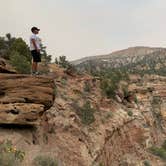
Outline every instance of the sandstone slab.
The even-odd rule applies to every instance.
[[[13,104],[0,104],[0,124],[10,124],[33,125],[38,125],[40,121],[40,118],[44,110],[44,106],[40,104],[35,104],[19,103],[15,103]]]
[[[4,104],[15,103],[28,103],[43,104],[45,108],[45,109],[49,109],[52,106],[54,99],[53,93],[54,89],[54,83],[52,79],[47,77],[33,77],[28,75],[14,74],[0,74],[0,103]]]
[[[36,77],[28,75],[16,74],[0,74],[0,124],[37,124],[40,118],[41,114],[52,106],[54,101],[54,82],[52,78],[41,76]]]

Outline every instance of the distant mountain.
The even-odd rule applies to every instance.
[[[107,69],[118,69],[116,68],[124,69],[128,71],[133,73],[137,72],[142,73],[140,72],[148,73],[166,75],[166,48],[162,48],[142,47],[132,47],[130,48],[114,52],[110,54],[88,57],[83,58],[72,62],[79,70],[92,72],[99,71]]]

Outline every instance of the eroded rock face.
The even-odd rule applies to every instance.
[[[0,123],[3,124],[11,124],[28,125],[38,125],[40,121],[39,117],[41,116],[44,111],[44,105],[40,104],[36,104],[20,103],[14,103],[12,104],[0,104]]]
[[[57,96],[53,107],[46,112],[47,120],[48,124],[46,126],[45,134],[46,132],[48,137],[47,143],[50,148],[56,148],[56,156],[67,165],[76,166],[89,166],[93,165],[98,166],[100,163],[106,166],[129,165],[143,165],[144,161],[149,161],[153,165],[163,165],[162,161],[148,152],[148,148],[154,145],[159,146],[162,144],[165,138],[166,127],[165,114],[165,87],[166,81],[164,77],[152,76],[146,76],[148,77],[131,79],[129,87],[129,92],[136,95],[138,101],[134,101],[133,97],[125,103],[120,104],[108,99],[103,98],[98,88],[99,84],[93,85],[90,78],[89,78],[91,89],[91,93],[84,92],[84,83],[87,79],[86,78],[68,79],[64,85],[57,83],[59,90],[59,95]],[[79,105],[88,99],[96,110],[95,115],[95,122],[88,126],[83,126],[80,122],[80,120],[76,113],[77,109],[72,106],[73,101]],[[134,113],[129,116],[130,112]]]
[[[37,124],[40,120],[43,112],[42,120],[36,131],[28,130],[8,130],[0,128],[0,140],[8,139],[13,140],[14,145],[22,149],[26,152],[26,157],[24,161],[24,165],[32,165],[33,159],[40,154],[51,156],[58,160],[60,166],[97,166],[101,165],[110,166],[126,165],[130,166],[137,165],[143,166],[145,161],[149,161],[152,166],[164,165],[162,160],[148,152],[148,148],[154,145],[157,146],[162,144],[166,136],[165,93],[165,86],[166,80],[162,77],[149,77],[141,78],[136,77],[130,81],[129,91],[136,94],[138,101],[133,103],[132,98],[123,103],[123,96],[119,96],[122,101],[118,102],[114,100],[105,98],[101,93],[99,80],[94,80],[89,76],[68,76],[62,69],[56,68],[54,74],[57,93],[53,106],[49,103],[53,103],[52,95],[52,79],[41,77],[32,77],[24,75],[0,75],[1,80],[0,85],[0,103],[0,117],[5,117],[1,122],[9,123],[30,124]],[[78,116],[79,107],[82,107],[85,101],[90,101],[94,110],[95,121],[89,125],[82,124],[80,115]],[[90,92],[85,90],[85,81],[90,88]],[[132,115],[128,114],[132,111]]]
[[[38,122],[42,113],[48,109],[53,105],[54,97],[53,93],[54,89],[54,83],[52,79],[47,77],[33,77],[28,75],[14,74],[0,74],[0,123],[3,124],[38,124]]]

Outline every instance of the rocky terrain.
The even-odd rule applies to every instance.
[[[161,146],[166,137],[166,77],[154,75],[144,75],[143,77],[135,74],[130,75],[129,82],[122,81],[119,85],[128,85],[128,91],[127,95],[119,89],[121,93],[117,95],[115,99],[107,98],[102,92],[100,88],[100,79],[86,74],[74,74],[70,75],[63,69],[54,64],[50,64],[49,67],[51,72],[47,75],[34,77],[34,76],[18,74],[11,74],[9,69],[5,67],[6,73],[0,72],[0,141],[7,139],[11,140],[15,146],[25,152],[25,158],[22,165],[27,166],[33,165],[33,159],[39,155],[47,155],[56,159],[59,166],[144,166],[146,162],[153,166],[165,166],[164,160],[149,153],[149,148],[153,146]]]

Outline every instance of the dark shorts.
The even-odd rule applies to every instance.
[[[40,52],[35,51],[37,50],[33,50],[32,49],[31,54],[33,58],[33,62],[41,62],[41,56]]]

